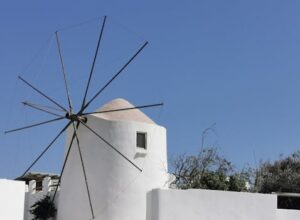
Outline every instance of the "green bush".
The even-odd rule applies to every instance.
[[[31,220],[46,220],[50,218],[54,218],[57,210],[56,210],[55,206],[50,197],[50,196],[47,195],[42,199],[38,201],[34,204],[31,206],[30,213],[35,217]]]

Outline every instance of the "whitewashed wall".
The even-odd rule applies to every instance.
[[[299,220],[300,218],[300,210],[289,210],[279,209],[276,211],[277,219],[278,220]]]
[[[45,177],[43,181],[43,184],[42,191],[37,191],[35,190],[36,186],[36,181],[34,180],[30,181],[29,184],[28,188],[25,195],[24,217],[24,220],[32,220],[33,216],[30,212],[31,206],[41,199],[45,198],[46,195],[53,196],[53,191],[51,191],[50,186],[51,184],[52,186],[52,181],[50,177]],[[58,191],[54,202],[56,203],[58,198],[59,198],[59,191]],[[0,220],[2,220],[1,217]]]
[[[0,179],[0,219],[3,220],[23,220],[24,211],[25,195],[25,183],[20,181],[16,181],[3,179]]]
[[[141,168],[144,172],[140,172],[128,162],[83,126],[79,126],[79,133],[82,154],[84,161],[94,211],[95,219],[116,220],[146,220],[146,193],[154,188],[168,188],[166,183],[168,179],[167,170],[166,131],[163,127],[156,125],[137,122],[121,121],[110,121],[101,119],[94,116],[88,116],[88,125],[104,137],[110,143]],[[58,203],[58,211],[57,220],[80,220],[91,219],[91,213],[77,146],[74,142],[69,157],[62,180],[60,196]],[[147,132],[148,141],[146,150],[136,148],[136,131],[143,132]],[[69,135],[66,145],[68,147],[71,129]]]
[[[273,220],[293,220],[300,219],[300,211],[290,210],[277,210],[277,195],[271,195],[248,193],[229,192],[208,190],[163,190],[157,189],[148,194],[148,197],[151,203],[148,207],[148,216],[147,220],[200,220]]]

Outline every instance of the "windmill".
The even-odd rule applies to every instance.
[[[22,102],[26,106],[48,114],[56,116],[56,118],[17,128],[5,131],[6,134],[32,128],[62,120],[67,120],[66,124],[49,143],[24,172],[22,176],[26,175],[31,169],[45,154],[53,145],[57,140],[67,129],[71,129],[72,132],[70,140],[63,163],[58,182],[56,186],[52,199],[54,201],[64,173],[69,157],[72,148],[75,144],[79,153],[80,159],[89,206],[91,216],[93,220],[95,217],[94,209],[89,186],[89,182],[85,165],[85,159],[82,154],[82,148],[80,139],[78,132],[79,127],[83,127],[101,141],[116,154],[120,156],[121,159],[127,162],[135,169],[139,172],[142,172],[142,168],[129,158],[115,146],[105,139],[102,134],[91,127],[88,123],[87,117],[90,115],[94,115],[114,112],[127,111],[152,107],[162,106],[162,103],[147,105],[136,106],[99,111],[95,111],[89,112],[88,109],[91,103],[95,101],[99,96],[118,76],[124,72],[124,71],[142,51],[148,44],[148,42],[144,42],[139,48],[117,72],[88,100],[88,95],[94,72],[95,66],[100,49],[107,18],[106,15],[103,19],[100,30],[95,52],[84,92],[84,95],[81,103],[81,107],[76,111],[72,105],[70,94],[68,78],[65,69],[65,67],[60,40],[59,31],[55,32],[55,36],[61,67],[61,72],[63,77],[64,85],[68,107],[64,106],[27,80],[21,76],[18,77],[22,82],[57,108],[64,112],[64,116],[53,111],[52,107],[40,105],[26,101]]]

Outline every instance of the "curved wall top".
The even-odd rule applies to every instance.
[[[81,124],[78,129],[81,151],[87,176],[88,185],[90,190],[95,219],[116,220],[146,220],[146,196],[149,191],[156,188],[167,188],[166,183],[168,179],[167,170],[166,129],[156,124],[147,116],[138,109],[119,112],[114,112],[87,116],[87,124],[104,139],[138,166],[142,169],[142,173],[98,137]],[[91,219],[91,214],[85,182],[76,141],[74,141],[61,183],[61,188],[58,205],[58,220],[76,220]],[[103,106],[99,111],[132,107],[130,103],[121,99],[117,99]],[[146,138],[146,150],[137,146],[137,133],[145,134]],[[70,139],[73,130],[69,127],[66,145],[66,149],[69,145]]]

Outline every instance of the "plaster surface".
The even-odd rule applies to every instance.
[[[30,213],[31,206],[35,204],[38,201],[44,198],[45,198],[46,195],[51,196],[49,197],[53,196],[54,191],[54,187],[53,187],[50,185],[54,184],[50,177],[46,177],[43,179],[42,190],[40,191],[36,191],[36,182],[37,181],[33,180],[30,181],[25,194],[25,203],[24,216],[24,220],[32,220],[34,216]],[[59,198],[59,189],[58,191],[54,202],[56,203],[58,198]]]
[[[280,220],[296,220],[300,219],[300,210],[289,210],[279,209],[276,211],[277,219]]]
[[[85,127],[80,125],[78,129],[81,150],[87,177],[88,185],[90,190],[95,219],[118,220],[146,220],[147,193],[154,188],[167,188],[168,175],[167,170],[166,129],[153,123],[147,123],[139,121],[133,121],[137,117],[125,118],[116,117],[112,120],[108,120],[94,115],[87,116],[87,124],[118,150],[143,170],[141,172]],[[92,219],[88,196],[77,144],[75,140],[72,146],[70,154],[61,183],[61,189],[58,204],[58,211],[57,220],[77,220]],[[136,148],[136,132],[143,132],[147,133],[147,149]],[[70,140],[73,130],[69,127],[66,148],[69,146]]]
[[[194,220],[272,220],[276,219],[277,202],[276,195],[268,195],[251,193],[231,192],[208,190],[201,190],[197,189],[191,190],[164,190],[158,189],[153,191],[152,192],[152,210],[148,210],[153,214],[149,220],[184,220],[182,219]],[[292,218],[287,218],[287,220],[292,220]]]
[[[1,209],[0,214],[0,219],[3,220],[23,220],[24,213],[25,193],[25,183],[21,181],[8,180],[4,179],[0,179],[0,205]]]

